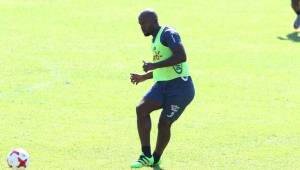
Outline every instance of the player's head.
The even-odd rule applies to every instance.
[[[145,9],[140,13],[138,18],[143,34],[146,36],[152,35],[157,28],[159,27],[157,15],[152,9]]]

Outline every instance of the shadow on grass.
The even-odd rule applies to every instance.
[[[154,165],[153,170],[165,170],[162,168],[158,165],[159,166],[155,166]]]
[[[296,32],[292,32],[292,33],[286,35],[286,37],[277,36],[279,37],[276,37],[280,40],[289,40],[295,42],[300,42],[300,34],[299,36],[300,32],[294,31]]]

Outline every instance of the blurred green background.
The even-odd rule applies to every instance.
[[[184,44],[196,90],[196,96],[193,102],[172,128],[172,138],[162,158],[162,168],[166,170],[181,169],[211,170],[282,169],[293,170],[300,167],[300,71],[299,34],[291,28],[295,15],[290,7],[289,1],[273,1],[269,0],[253,1],[248,0],[216,1],[179,0],[149,1],[114,0],[110,1],[88,0],[0,0],[0,169],[7,169],[6,156],[10,149],[17,147],[25,148],[31,154],[29,170],[78,170],[129,169],[129,165],[141,153],[136,126],[135,106],[152,84],[151,80],[134,87],[129,80],[129,73],[142,73],[142,60],[151,61],[152,53],[150,49],[151,39],[143,37],[137,18],[140,11],[148,7],[153,8],[158,13],[160,24],[174,27],[179,33]],[[157,132],[156,127],[160,111],[152,113],[152,146],[154,147]]]

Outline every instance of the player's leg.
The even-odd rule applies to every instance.
[[[188,104],[179,105],[181,104],[177,104],[173,105],[169,105],[169,107],[173,107],[171,106],[177,107],[181,107],[174,113],[171,109],[167,108],[162,111],[159,121],[158,125],[158,129],[157,140],[155,150],[153,153],[154,161],[154,165],[159,165],[160,163],[160,158],[169,142],[171,137],[171,128],[172,124],[176,121],[184,110],[187,105]],[[174,115],[174,117],[169,117],[167,116],[172,116],[170,115]]]
[[[300,0],[292,0],[292,7],[295,12],[297,15],[297,16],[294,22],[294,28],[297,29],[300,27]]]
[[[292,7],[296,14],[297,13],[300,11],[300,0],[292,0]]]
[[[168,94],[166,98],[165,104],[159,120],[158,129],[157,141],[155,150],[153,154],[154,160],[154,165],[157,164],[158,166],[160,162],[160,158],[169,142],[171,137],[171,127],[174,122],[178,119],[185,109],[189,103],[193,100],[194,96],[195,93],[193,84],[191,79],[186,80],[178,79],[173,83],[176,84],[169,87],[167,95]]]
[[[159,165],[160,163],[160,158],[163,152],[170,140],[171,134],[171,126],[173,122],[167,119],[161,114],[158,125],[158,130],[156,146],[154,153],[153,151],[154,165]]]
[[[159,83],[156,83],[146,95],[136,108],[137,122],[137,126],[140,140],[142,149],[142,153],[138,159],[134,162],[131,164],[131,168],[140,168],[146,166],[152,165],[154,161],[154,160],[151,154],[150,137],[151,126],[151,122],[150,113],[155,110],[162,108],[163,97],[162,96],[160,85]]]
[[[151,157],[150,140],[151,122],[150,113],[153,111],[161,108],[161,103],[154,100],[148,99],[143,99],[140,103],[136,108],[137,120],[137,126],[143,154],[148,157]]]

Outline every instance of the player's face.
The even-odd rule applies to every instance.
[[[141,27],[141,29],[144,35],[146,36],[150,36],[153,30],[153,24],[150,22],[149,22],[142,18],[139,18],[139,23]]]

